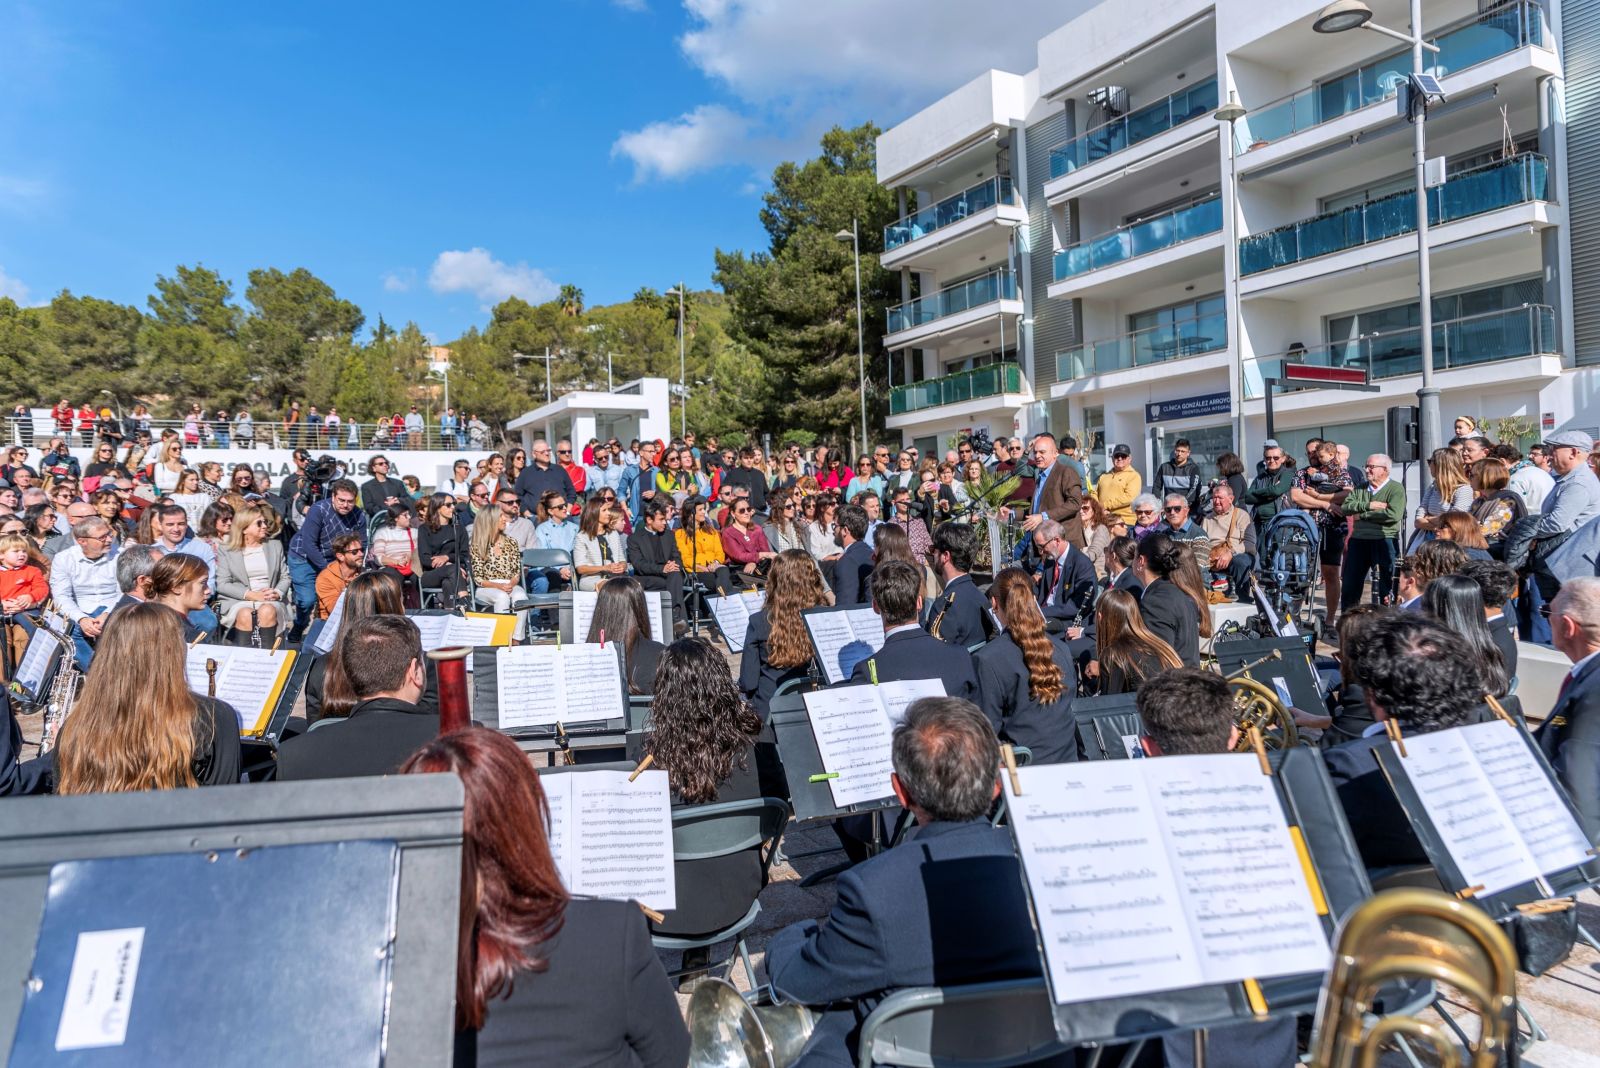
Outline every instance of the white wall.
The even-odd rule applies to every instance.
[[[877,174],[881,184],[892,185],[901,176],[926,164],[995,126],[1005,126],[1025,115],[1028,103],[1024,76],[991,69],[931,105],[881,134],[877,141]],[[908,11],[907,18],[915,18],[915,11]]]

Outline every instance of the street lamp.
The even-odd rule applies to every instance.
[[[677,295],[679,304],[679,313],[677,326],[680,361],[680,380],[679,384],[680,402],[680,439],[687,439],[686,419],[688,394],[685,369],[685,303],[686,287],[681,280],[677,287],[667,290],[667,296]]]
[[[854,257],[857,315],[858,351],[858,385],[860,397],[861,428],[862,434],[860,452],[871,452],[868,436],[864,355],[864,330],[862,316],[862,299],[859,236],[859,220],[853,217],[851,230],[841,230],[835,234],[836,241],[852,243]]]
[[[1430,91],[1424,65],[1424,50],[1438,53],[1439,47],[1421,39],[1421,0],[1409,0],[1410,33],[1403,33],[1373,22],[1373,12],[1362,0],[1336,0],[1323,8],[1313,23],[1316,33],[1335,33],[1362,28],[1409,43],[1412,51],[1412,73],[1408,85],[1407,117],[1413,123],[1419,299],[1419,317],[1422,381],[1419,391],[1419,448],[1425,461],[1441,440],[1439,392],[1434,386],[1431,289],[1428,238],[1425,123],[1428,98],[1438,88],[1435,82]],[[1427,485],[1428,471],[1425,463],[1418,468],[1422,488]]]
[[[1228,255],[1232,258],[1233,266],[1234,290],[1229,328],[1236,355],[1234,363],[1238,373],[1239,385],[1235,421],[1238,455],[1247,455],[1245,424],[1242,411],[1243,383],[1242,343],[1239,321],[1238,277],[1238,188],[1236,177],[1237,122],[1247,114],[1246,110],[1239,101],[1235,90],[1230,88],[1227,101],[1213,112],[1214,120],[1228,125],[1229,199],[1230,218],[1233,223]]]

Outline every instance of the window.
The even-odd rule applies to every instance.
[[[1214,294],[1167,307],[1129,314],[1127,321],[1133,347],[1133,366],[1140,366],[1168,359],[1220,350],[1228,345],[1224,295]]]

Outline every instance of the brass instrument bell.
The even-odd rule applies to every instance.
[[[698,981],[685,1014],[691,1041],[689,1068],[786,1068],[796,1061],[816,1025],[817,1014],[804,1006],[751,1005],[732,984],[723,979],[707,978]]]

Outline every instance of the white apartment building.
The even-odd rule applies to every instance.
[[[1324,0],[1265,5],[1241,0],[1107,0],[1037,42],[1037,68],[1022,75],[992,70],[884,133],[878,141],[879,181],[899,195],[902,217],[886,230],[883,266],[899,272],[905,302],[890,310],[884,342],[890,353],[890,430],[927,451],[970,429],[1071,432],[1089,445],[1094,467],[1103,468],[1110,443],[1128,443],[1147,472],[1182,436],[1204,463],[1231,449],[1252,463],[1266,434],[1266,383],[1288,361],[1367,369],[1378,393],[1304,389],[1274,395],[1275,436],[1292,451],[1314,434],[1349,443],[1357,454],[1385,447],[1384,410],[1414,402],[1420,373],[1412,132],[1399,99],[1412,62],[1405,44],[1364,29],[1321,35],[1311,25]],[[1454,415],[1522,420],[1527,432],[1600,424],[1600,2],[1423,0],[1423,33],[1440,48],[1427,59],[1447,97],[1427,114],[1428,156],[1444,159],[1447,180],[1429,191],[1435,366],[1446,435]],[[1375,22],[1404,30],[1410,21],[1404,0],[1374,0]],[[1231,124],[1213,115],[1232,92],[1246,113]]]

